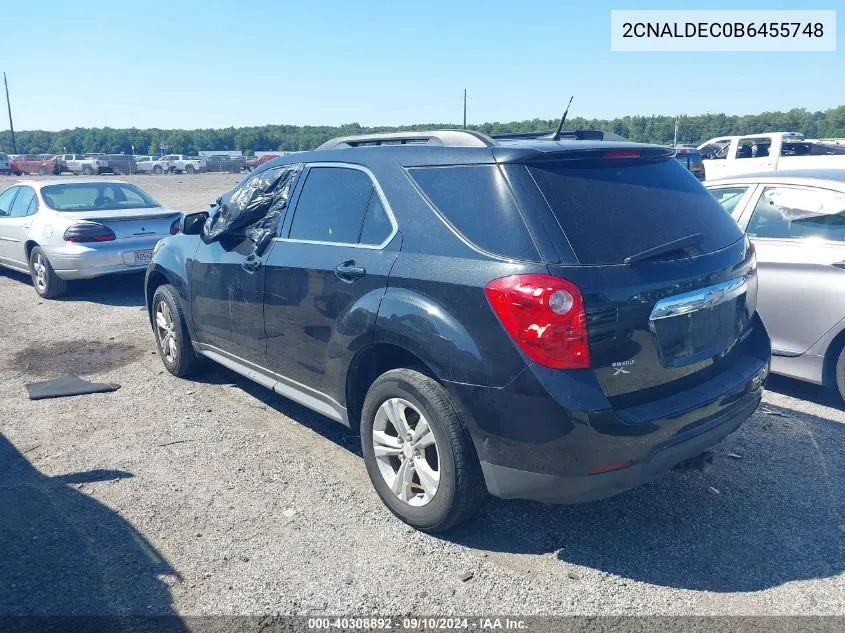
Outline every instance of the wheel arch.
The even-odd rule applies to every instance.
[[[152,300],[156,290],[163,285],[170,284],[170,280],[164,272],[160,269],[153,269],[148,272],[145,283],[145,303],[150,321],[152,324]]]
[[[825,351],[822,372],[822,381],[825,386],[836,386],[836,367],[839,355],[845,346],[845,327],[841,327],[843,328],[836,334],[828,345]]]
[[[35,247],[40,245],[34,240],[28,239],[25,243],[25,250],[27,261],[28,263],[32,251]]]
[[[346,406],[349,425],[352,429],[357,429],[360,423],[360,416],[366,394],[373,383],[378,377],[389,370],[403,368],[414,369],[433,378],[438,379],[432,368],[417,355],[405,348],[396,344],[381,342],[374,342],[356,353],[349,365],[346,376],[345,393]]]

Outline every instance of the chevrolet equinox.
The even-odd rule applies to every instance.
[[[446,530],[476,514],[485,495],[563,503],[590,501],[629,489],[699,455],[739,427],[759,404],[770,363],[770,340],[757,312],[756,253],[732,219],[668,148],[575,133],[504,139],[466,131],[429,131],[337,138],[312,151],[282,156],[259,167],[207,211],[183,216],[179,233],[158,243],[146,277],[146,299],[158,351],[169,372],[187,377],[209,358],[360,433],[365,466],[377,493],[394,515],[426,532]]]

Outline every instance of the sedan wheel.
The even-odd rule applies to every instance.
[[[424,506],[434,498],[440,483],[439,454],[436,439],[425,417],[409,402],[400,398],[389,398],[379,408],[375,417],[372,436],[374,452],[381,476],[392,492],[402,501],[412,506]]]
[[[58,277],[52,267],[46,255],[40,247],[36,246],[32,250],[30,254],[29,263],[30,272],[33,284],[37,293],[42,297],[47,298],[52,298],[60,296],[67,291],[67,281]]]

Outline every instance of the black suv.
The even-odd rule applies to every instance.
[[[579,503],[627,490],[697,456],[740,426],[759,404],[770,362],[770,340],[756,312],[757,279],[754,250],[728,215],[666,147],[602,140],[560,140],[556,137],[496,139],[464,130],[340,137],[313,151],[280,157],[255,170],[206,212],[184,216],[180,233],[159,243],[146,276],[146,300],[160,355],[171,374],[186,376],[209,358],[360,432],[365,465],[381,500],[401,519],[422,530],[445,530],[473,515],[487,492],[500,497]]]

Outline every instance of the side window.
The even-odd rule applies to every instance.
[[[746,231],[750,237],[792,239],[812,238],[845,243],[845,194],[823,189],[803,189],[787,187],[767,187],[763,192],[755,208]]]
[[[722,142],[720,143],[712,143],[706,145],[699,150],[704,159],[709,160],[725,159],[727,155],[727,150],[731,145],[728,143]]]
[[[11,187],[0,194],[0,217],[5,217],[9,216],[11,207],[16,194],[22,187]]]
[[[374,191],[374,187],[369,175],[360,170],[340,167],[312,167],[308,174],[295,209],[289,237],[293,239],[337,243],[353,244],[358,243],[363,217]]]
[[[363,225],[361,230],[360,243],[370,245],[379,245],[383,243],[391,233],[393,229],[390,219],[377,193],[373,190],[364,218]]]
[[[769,156],[770,139],[754,138],[748,139],[741,139],[738,144],[736,159],[745,158],[759,158]]]
[[[442,218],[466,239],[481,249],[502,256],[526,260],[537,260],[538,253],[504,176],[499,167],[492,165],[474,165],[470,166],[410,168],[408,172]]]
[[[35,193],[33,189],[29,187],[20,187],[19,193],[13,202],[10,211],[10,215],[13,217],[22,217],[28,215],[29,208],[33,204],[35,197]]]
[[[710,192],[720,204],[726,212],[733,215],[736,206],[748,189],[748,186],[738,186],[736,187],[728,187],[716,189],[711,189]]]

